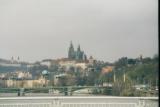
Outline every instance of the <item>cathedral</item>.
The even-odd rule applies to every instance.
[[[74,50],[74,47],[71,41],[68,53],[68,58],[72,60],[86,61],[87,59],[87,57],[85,53],[83,52],[85,51],[81,51],[80,46],[80,44],[77,49],[78,50]]]

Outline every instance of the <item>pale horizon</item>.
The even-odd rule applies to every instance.
[[[96,60],[102,60],[106,62],[113,62],[117,60],[122,57],[137,58],[141,53],[145,57],[152,57],[156,54],[158,54],[158,0],[106,0],[66,0],[44,0],[46,1],[38,0],[11,0],[13,1],[0,0],[0,58],[7,59],[11,59],[12,56],[16,58],[19,56],[21,61],[25,61],[30,62],[40,61],[44,59],[55,59],[65,57],[67,57],[70,41],[72,41],[75,49],[77,48],[78,44],[80,44],[82,49],[86,54],[88,58],[91,54]]]

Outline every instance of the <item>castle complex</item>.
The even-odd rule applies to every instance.
[[[78,50],[74,50],[74,47],[71,41],[68,53],[68,59],[75,60],[83,61],[87,60],[87,57],[85,53],[83,52],[85,51],[81,51],[80,46],[80,44],[77,49]]]

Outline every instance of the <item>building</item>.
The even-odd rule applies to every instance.
[[[83,53],[85,52],[81,50],[80,45],[78,46],[77,50],[74,50],[74,47],[71,41],[70,46],[68,52],[68,59],[75,60],[82,60],[80,61],[84,60],[83,61],[87,60],[87,57],[85,53]]]
[[[83,69],[84,71],[87,67],[87,64],[85,63],[76,63],[75,66]]]
[[[41,75],[41,77],[35,80],[30,79],[26,80],[28,79],[22,80],[16,80],[10,79],[4,80],[0,80],[0,85],[1,87],[12,88],[32,88],[41,87],[45,86],[49,84],[49,80],[47,80],[43,77]]]
[[[16,73],[16,77],[19,79],[25,78],[26,79],[32,79],[32,74],[30,72],[22,71],[16,71],[18,72],[14,72]]]
[[[94,64],[95,62],[96,64],[96,61],[91,55],[88,60],[88,64],[93,66]]]
[[[40,63],[40,64],[45,66],[50,67],[51,65],[51,61],[43,61],[41,62]]]
[[[112,66],[105,66],[107,67],[103,67],[101,72],[102,74],[106,74],[110,72],[112,72],[114,67]]]
[[[67,60],[63,61],[64,60],[60,61],[59,60],[59,64],[61,67],[65,67],[65,70],[68,71],[69,71],[71,67],[75,67],[76,61],[72,60]]]
[[[54,77],[54,85],[57,85],[59,81],[60,78],[63,77],[67,76],[68,75],[64,73],[56,75]]]

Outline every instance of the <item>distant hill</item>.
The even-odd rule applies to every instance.
[[[30,63],[24,62],[19,62],[14,60],[14,61],[4,59],[0,58],[0,72],[13,72],[19,70],[26,70],[26,65]]]
[[[2,59],[0,57],[0,64],[3,63],[10,64],[12,62],[10,60]]]

